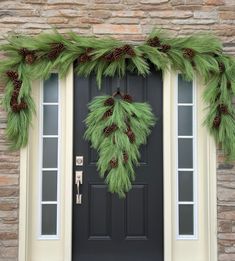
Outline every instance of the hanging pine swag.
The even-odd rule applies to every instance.
[[[6,134],[14,150],[26,146],[28,139],[28,131],[34,109],[34,103],[31,97],[31,82],[35,79],[47,78],[52,70],[57,70],[62,77],[66,74],[71,64],[75,62],[75,72],[85,77],[95,72],[99,88],[102,84],[102,77],[117,75],[122,78],[127,70],[144,76],[148,74],[150,69],[150,64],[154,65],[157,70],[166,70],[170,67],[183,73],[186,79],[192,79],[195,74],[203,78],[206,86],[204,93],[204,98],[208,105],[208,112],[205,123],[217,142],[221,144],[228,159],[235,159],[235,113],[232,103],[232,99],[235,92],[235,61],[233,57],[228,56],[223,53],[221,43],[213,36],[204,34],[187,37],[170,38],[160,31],[153,31],[145,41],[138,45],[127,44],[112,38],[100,39],[100,38],[80,36],[72,32],[63,36],[56,31],[50,34],[42,33],[35,37],[23,36],[13,36],[8,39],[8,43],[1,46],[0,50],[5,52],[6,59],[1,61],[0,72],[6,86],[2,104],[8,115],[7,121]]]
[[[132,102],[132,97],[127,94],[124,95],[119,92],[112,96],[99,96],[94,98],[89,105],[90,112],[86,119],[87,129],[85,133],[85,138],[91,142],[92,147],[98,151],[99,157],[97,164],[99,172],[102,178],[106,175],[106,181],[110,192],[117,193],[120,197],[124,197],[126,192],[128,192],[131,188],[131,182],[134,181],[135,177],[133,166],[138,164],[138,160],[140,156],[139,151],[139,146],[146,143],[147,136],[150,134],[150,129],[155,123],[155,118],[148,103],[142,103]],[[115,96],[120,94],[120,99]]]

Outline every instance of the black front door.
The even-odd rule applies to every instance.
[[[74,198],[73,205],[73,261],[163,261],[163,144],[162,121],[162,73],[154,71],[145,78],[130,73],[120,81],[116,78],[107,78],[103,80],[102,90],[99,91],[93,76],[86,78],[75,76],[74,79],[74,174],[76,170],[83,171],[82,198],[82,202],[80,205],[76,204],[76,197],[77,189],[75,185],[73,194]],[[88,113],[87,104],[94,96],[105,94],[112,94],[120,84],[120,90],[129,94],[133,97],[135,101],[147,101],[152,105],[153,111],[158,119],[157,123],[148,139],[148,143],[141,148],[141,157],[140,166],[136,167],[136,180],[131,191],[127,194],[126,199],[119,199],[117,195],[113,195],[108,192],[104,181],[100,178],[96,168],[97,153],[90,148],[90,144],[84,140],[83,136],[85,129],[84,120]],[[75,156],[84,156],[84,162],[83,166],[75,166]]]

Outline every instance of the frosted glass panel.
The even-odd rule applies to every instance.
[[[192,81],[187,81],[182,78],[182,75],[179,75],[178,78],[178,103],[192,103],[193,98],[193,94],[192,89],[193,91],[192,85]]]
[[[180,171],[178,175],[179,191],[179,201],[193,201],[193,172],[189,171]]]
[[[44,102],[58,102],[58,74],[52,73],[48,79],[44,81],[43,92],[44,92],[43,99]]]
[[[44,121],[43,122],[43,134],[46,135],[57,135],[58,133],[58,105],[44,105],[43,116]]]
[[[42,200],[45,201],[56,201],[57,199],[57,171],[43,171],[42,178]]]
[[[179,234],[182,235],[193,235],[194,233],[194,221],[193,223],[194,216],[193,209],[193,205],[179,205]]]
[[[42,235],[56,235],[57,233],[57,205],[55,204],[50,204],[50,205],[45,204],[43,205],[42,206],[42,231]]]
[[[183,136],[190,136],[193,134],[192,131],[192,121],[193,119],[192,106],[179,106],[178,109],[178,135]]]
[[[58,150],[57,145],[58,147],[58,142],[57,138],[44,138],[43,141],[43,168],[57,168],[57,156]]]
[[[190,139],[179,138],[178,141],[178,167],[181,168],[193,168],[193,141],[194,140]]]

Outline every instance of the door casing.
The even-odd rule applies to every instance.
[[[60,230],[60,235],[58,239],[54,240],[39,240],[34,227],[37,226],[37,211],[32,211],[32,205],[38,202],[36,194],[32,195],[32,187],[35,182],[33,182],[37,173],[31,159],[38,156],[37,146],[39,131],[39,117],[34,117],[28,145],[20,151],[20,193],[19,216],[19,261],[42,261],[44,257],[39,257],[43,250],[51,249],[45,253],[49,256],[51,261],[71,261],[72,239],[72,175],[74,175],[72,170],[73,152],[73,90],[73,70],[72,65],[65,79],[59,80],[62,87],[62,109],[63,113],[61,114],[62,128],[61,146],[63,153],[62,157],[61,178],[61,200],[60,205],[61,209]],[[174,132],[174,92],[172,91],[176,86],[176,72],[169,69],[163,75],[163,144],[164,174],[164,261],[182,261],[182,259],[177,259],[177,249],[183,249],[185,253],[190,252],[190,241],[177,241],[175,230],[175,201],[174,156],[173,149],[175,145]],[[207,246],[206,261],[212,261],[217,260],[217,214],[216,209],[217,205],[216,196],[216,146],[213,140],[205,129],[200,127],[198,137],[203,140],[203,147],[198,149],[197,153],[201,155],[199,159],[203,159],[203,164],[202,169],[205,175],[203,182],[203,194],[205,194],[205,206],[207,206],[206,220],[207,224],[205,233],[208,235],[207,240]],[[38,112],[40,99],[39,91],[41,83],[39,80],[33,83],[33,95],[36,105],[36,109]],[[203,119],[205,113],[202,99],[198,99],[197,106],[201,109],[198,111],[199,119]],[[197,78],[197,96],[200,97],[203,90],[203,84]],[[53,253],[58,253],[54,257]]]

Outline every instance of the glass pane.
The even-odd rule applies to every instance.
[[[43,138],[43,168],[57,168],[57,156],[58,150],[57,146],[58,142],[57,138]]]
[[[192,122],[193,118],[192,111],[192,106],[179,106],[178,109],[178,135],[191,136],[192,134]]]
[[[58,74],[52,73],[48,79],[44,81],[44,82],[43,93],[44,91],[43,100],[45,102],[58,102]]]
[[[192,96],[193,98],[192,92],[193,88],[192,87],[192,81],[187,81],[183,79],[182,75],[178,75],[178,103],[192,103]]]
[[[182,235],[193,235],[194,233],[194,217],[193,205],[179,205],[179,234]]]
[[[178,140],[178,167],[181,168],[193,168],[193,143],[192,139],[188,139],[180,138]]]
[[[57,199],[57,172],[55,171],[43,171],[42,182],[42,201],[56,201]]]
[[[178,177],[179,178],[178,182],[179,186],[178,191],[179,189],[179,201],[193,201],[193,172],[189,171],[189,172],[184,171],[180,171]]]
[[[42,229],[41,234],[44,235],[56,235],[57,233],[57,228],[56,230],[57,224],[57,206],[56,204],[52,204],[48,205],[44,204],[46,205],[42,205]]]
[[[58,133],[58,105],[44,105],[43,116],[43,134],[46,135],[57,135]]]

